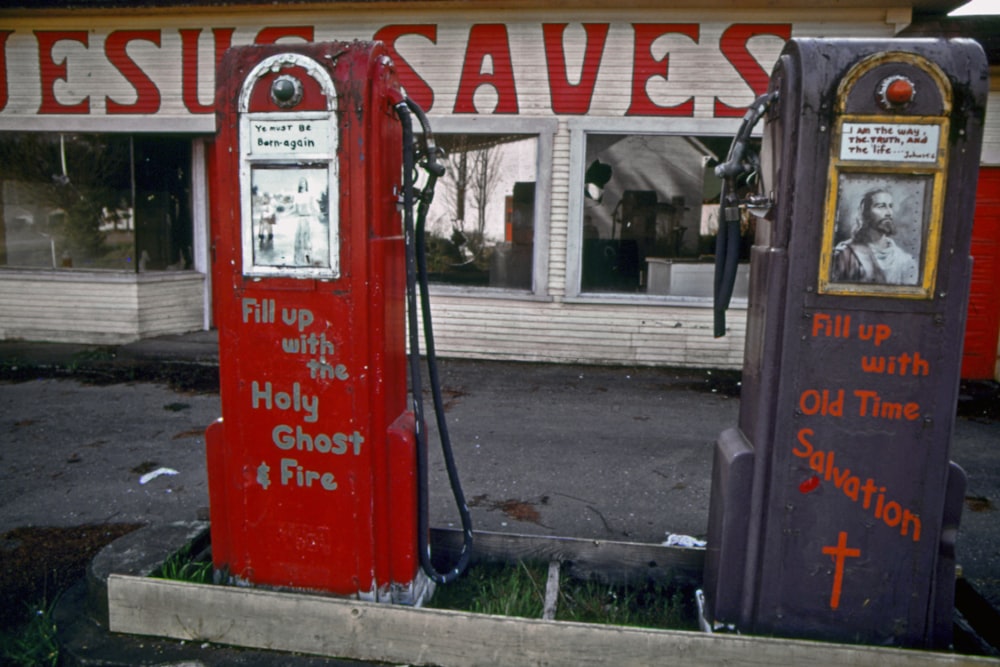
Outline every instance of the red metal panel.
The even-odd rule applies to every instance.
[[[220,336],[220,380],[223,420],[207,434],[213,553],[216,567],[250,583],[322,590],[345,595],[374,593],[411,582],[417,574],[415,456],[404,433],[407,395],[404,331],[405,269],[401,224],[395,198],[400,189],[402,136],[392,103],[402,98],[391,65],[380,44],[358,43],[258,46],[230,50],[220,66],[217,105],[220,131],[210,156],[214,303]],[[240,124],[235,106],[247,76],[263,59],[291,52],[306,56],[328,70],[336,91],[337,183],[328,200],[339,204],[337,220],[339,276],[314,277],[279,270],[270,275],[246,275],[241,201],[248,189],[240,181]],[[277,114],[278,123],[298,111],[323,111],[325,96],[322,82],[301,66],[287,66],[281,70],[304,83],[301,104],[292,109],[279,109],[268,96],[277,72],[265,72],[251,90],[249,111]],[[282,157],[273,168],[296,167],[297,163]]]
[[[389,581],[393,584],[405,584],[412,581],[419,565],[416,547],[418,540],[418,524],[417,507],[411,502],[418,492],[418,482],[416,469],[417,457],[414,415],[408,411],[390,427],[388,452],[389,456],[387,474],[382,478],[387,484],[385,491],[390,502],[381,505],[382,513],[376,516],[376,543],[387,546],[376,557],[377,566],[388,568],[384,571],[377,570],[379,582]]]
[[[972,238],[971,253],[974,259],[961,375],[965,379],[1000,379],[997,369],[998,353],[998,342],[1000,338],[1000,167],[980,168]]]

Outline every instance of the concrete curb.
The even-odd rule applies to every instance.
[[[207,522],[197,521],[148,526],[120,538],[105,547],[89,564],[86,577],[60,597],[53,612],[60,652],[60,665],[68,667],[210,667],[287,665],[291,667],[347,667],[362,664],[354,661],[340,661],[317,657],[172,640],[111,633],[107,628],[108,613],[107,580],[111,573],[148,576],[170,556],[186,548],[196,552],[206,548],[209,540],[209,526]]]

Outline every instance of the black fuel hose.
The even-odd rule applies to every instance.
[[[718,338],[726,335],[726,314],[734,289],[739,260],[740,240],[740,202],[736,190],[736,179],[759,166],[756,156],[748,151],[752,130],[767,111],[778,95],[775,91],[759,96],[747,110],[731,145],[725,162],[716,167],[715,173],[723,181],[720,196],[720,208],[719,225],[716,242],[714,286],[714,336]]]
[[[731,201],[735,197],[732,193],[734,188],[730,183],[731,179],[727,178],[724,182],[720,196],[720,216],[716,242],[714,286],[714,337],[718,338],[726,335],[726,311],[729,306],[734,288],[739,259],[739,253],[741,240],[740,227],[740,215],[738,204]],[[730,212],[735,210],[735,216]]]
[[[403,199],[409,344],[409,360],[417,452],[418,500],[418,549],[421,566],[428,577],[436,583],[447,584],[462,575],[471,558],[473,535],[471,517],[460,482],[446,421],[434,343],[427,279],[426,249],[424,235],[426,217],[437,179],[444,173],[444,167],[437,160],[437,153],[426,116],[417,104],[407,99],[394,107],[403,127]],[[417,313],[417,284],[420,288],[420,304],[427,350],[426,359],[439,436],[450,485],[461,519],[463,538],[462,549],[453,568],[443,574],[433,566],[429,544],[427,443],[422,392],[419,331]],[[427,145],[427,157],[422,167],[428,172],[428,179],[419,197],[419,208],[415,224],[413,211],[416,161],[411,111],[420,120]]]

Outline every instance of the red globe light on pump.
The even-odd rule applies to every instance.
[[[904,76],[895,75],[884,78],[877,87],[877,102],[884,108],[888,110],[898,109],[912,102],[915,98],[916,90],[913,81]]]

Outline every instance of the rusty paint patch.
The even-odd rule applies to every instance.
[[[537,509],[530,503],[513,499],[508,499],[497,504],[498,509],[508,516],[516,520],[530,522],[539,524],[541,516]]]
[[[467,503],[471,507],[485,507],[490,511],[499,510],[512,519],[519,521],[534,523],[541,526],[541,515],[534,503],[516,499],[507,499],[499,501],[491,500],[485,493],[474,497]],[[544,497],[538,501],[543,504],[547,503],[549,497]]]
[[[994,505],[989,498],[982,496],[966,496],[965,501],[966,507],[973,512],[982,512],[991,511],[995,509]]]

